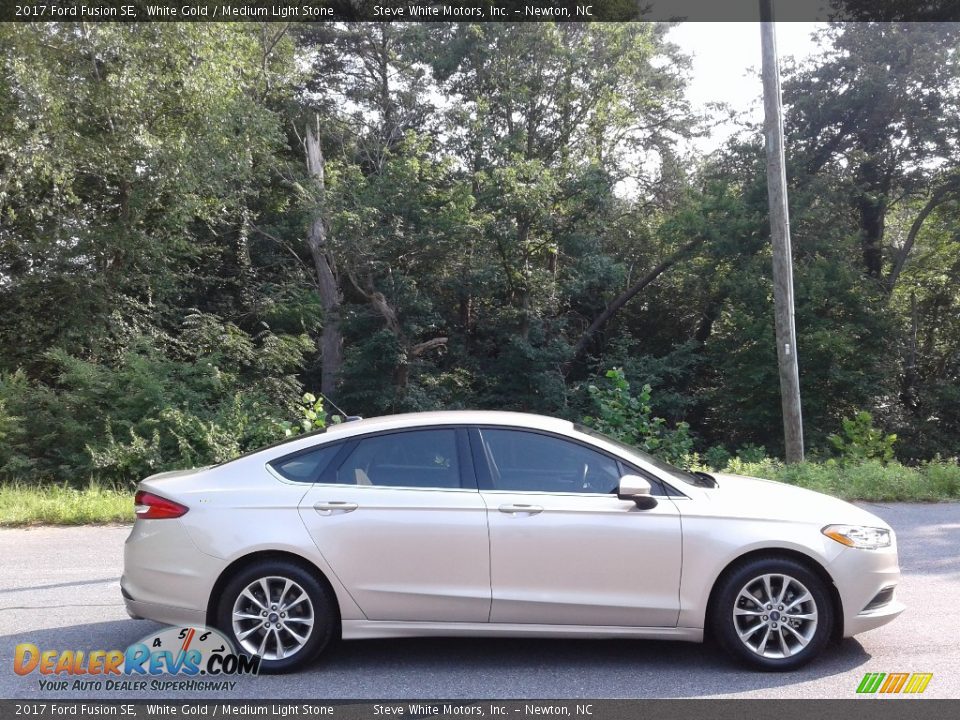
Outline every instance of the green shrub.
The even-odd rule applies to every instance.
[[[724,447],[719,445],[709,447],[700,458],[704,466],[709,469],[719,471],[725,468],[733,457],[729,451]]]
[[[148,440],[132,428],[128,428],[129,441],[118,441],[114,436],[112,424],[107,423],[105,443],[98,447],[87,446],[94,471],[99,471],[108,476],[128,478],[131,485],[146,477],[159,471],[166,466],[160,447],[161,441],[159,429],[155,429]]]
[[[35,463],[25,450],[29,445],[28,424],[22,414],[30,411],[30,405],[18,405],[17,400],[29,394],[31,387],[25,373],[19,370],[11,374],[0,374],[0,477],[15,477],[33,474]],[[15,406],[20,412],[14,412]]]
[[[298,409],[302,416],[297,423],[286,421],[279,423],[285,437],[289,437],[322,429],[327,426],[327,414],[323,406],[323,398],[318,398],[311,393],[305,393],[302,397]],[[339,416],[333,416],[330,421],[335,423],[339,421]]]
[[[839,478],[836,468],[820,464],[805,462],[806,463],[783,464],[778,465],[773,479],[800,487],[837,496],[840,492],[838,485]]]
[[[7,435],[0,444],[0,481],[41,477],[49,481],[82,484],[93,476],[124,485],[157,471],[218,462],[284,437],[281,423],[294,414],[303,389],[294,374],[303,367],[305,354],[314,347],[306,336],[278,335],[265,330],[254,335],[214,315],[194,311],[183,319],[179,338],[136,335],[127,339],[124,347],[109,357],[79,357],[60,350],[50,350],[43,358],[55,380],[46,382],[30,381],[22,371],[0,377],[0,430]]]
[[[927,482],[933,493],[940,497],[960,497],[960,466],[956,462],[946,461],[938,458],[922,465],[921,470],[926,477]]]
[[[879,501],[931,500],[937,499],[918,469],[906,467],[895,462],[885,464],[878,460],[870,460],[855,464],[847,464],[841,468],[847,497],[864,498]]]
[[[832,434],[828,436],[828,440],[834,449],[845,462],[855,462],[874,459],[884,462],[888,462],[893,459],[894,453],[893,447],[898,437],[894,434],[885,434],[881,429],[874,427],[872,415],[865,411],[860,411],[851,419],[846,418],[841,421],[842,427],[842,434]]]
[[[767,452],[765,447],[749,443],[745,443],[738,448],[736,452],[736,456],[746,463],[760,462],[767,457]]]
[[[0,396],[0,469],[6,466],[10,459],[11,454],[9,449],[11,444],[9,440],[14,432],[19,419],[13,416],[7,412],[3,399]]]
[[[596,410],[596,416],[586,416],[581,420],[584,424],[621,441],[634,446],[674,464],[681,465],[692,451],[693,443],[688,424],[680,421],[674,429],[667,428],[665,419],[653,416],[650,402],[651,388],[649,384],[644,385],[638,394],[631,392],[631,387],[620,367],[605,372],[606,383],[588,385],[588,392]]]

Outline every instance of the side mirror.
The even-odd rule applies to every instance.
[[[617,496],[622,500],[629,500],[634,502],[639,509],[646,510],[651,509],[657,506],[657,500],[651,496],[651,486],[648,480],[637,475],[628,474],[620,478]]]

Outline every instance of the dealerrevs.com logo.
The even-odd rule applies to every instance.
[[[922,694],[933,677],[933,673],[866,673],[856,690],[857,694]]]
[[[224,677],[258,674],[260,659],[236,653],[231,642],[215,629],[202,626],[171,627],[142,639],[123,650],[45,650],[32,643],[21,643],[16,646],[14,656],[14,673],[25,676],[37,673],[40,690],[55,691],[74,690],[134,692],[148,690],[233,690],[237,683]],[[161,679],[161,676],[179,676],[190,679]]]

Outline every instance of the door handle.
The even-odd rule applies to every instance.
[[[339,501],[330,501],[328,502],[317,502],[313,507],[317,513],[324,516],[328,516],[337,513],[347,513],[357,509],[359,504]]]
[[[499,506],[499,512],[508,514],[532,516],[538,514],[543,511],[543,507],[535,505],[521,504],[507,504]]]

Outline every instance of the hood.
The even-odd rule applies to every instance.
[[[824,524],[855,524],[889,529],[888,524],[871,513],[843,500],[821,493],[779,482],[757,478],[723,473],[712,473],[718,484],[717,488],[703,490],[702,496],[711,503],[712,510],[721,514],[742,517],[820,522]]]

